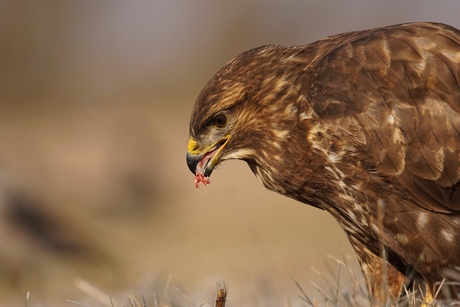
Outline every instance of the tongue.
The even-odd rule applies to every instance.
[[[200,183],[204,184],[205,186],[209,184],[210,182],[209,177],[205,177],[204,174],[204,169],[209,161],[214,155],[216,151],[214,150],[205,154],[201,160],[198,164],[196,170],[195,180],[195,184],[196,188],[199,188]]]

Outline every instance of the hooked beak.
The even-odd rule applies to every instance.
[[[195,175],[199,174],[209,178],[216,164],[218,163],[220,154],[225,146],[228,142],[231,136],[226,136],[226,137],[216,142],[203,150],[200,150],[198,144],[193,137],[190,138],[188,144],[187,160],[187,164],[191,172]]]

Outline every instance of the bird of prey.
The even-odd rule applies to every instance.
[[[244,159],[259,180],[269,189],[309,205],[328,211],[338,222],[345,232],[358,257],[370,296],[381,301],[387,294],[397,298],[403,288],[415,283],[427,286],[427,295],[435,291],[436,283],[442,281],[444,269],[460,266],[460,31],[450,26],[436,23],[409,23],[340,34],[301,46],[288,47],[277,45],[267,45],[244,52],[229,62],[214,75],[199,94],[191,115],[187,159],[188,166],[195,176],[196,185],[207,184],[215,166],[227,159]]]

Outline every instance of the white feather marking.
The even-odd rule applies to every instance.
[[[288,104],[284,111],[285,115],[291,117],[297,112],[297,107],[293,104]]]
[[[309,119],[313,118],[313,112],[310,112],[308,113],[304,111],[299,114],[299,119],[302,120]]]
[[[223,157],[224,160],[235,159],[240,159],[248,157],[252,155],[255,155],[255,153],[253,150],[249,149],[239,149],[241,150],[231,152]]]
[[[452,217],[452,222],[456,224],[456,225],[460,225],[460,219],[455,217],[453,219]]]
[[[454,234],[450,231],[446,229],[442,229],[441,231],[441,235],[449,242],[453,242],[454,240]]]
[[[275,136],[279,139],[284,140],[289,133],[291,131],[287,130],[275,130]]]
[[[365,218],[364,215],[361,219],[361,225],[363,225],[367,227],[369,226],[368,222]]]
[[[420,212],[417,218],[417,223],[419,226],[419,227],[423,229],[428,221],[428,215],[424,212]]]
[[[393,114],[390,114],[388,118],[388,122],[391,124],[394,124],[395,122],[395,118]]]
[[[371,227],[376,234],[379,235],[380,235],[380,230],[378,226],[376,224],[372,223],[371,226]]]
[[[409,242],[408,237],[404,234],[397,234],[396,237],[396,239],[400,244],[405,245]]]
[[[349,209],[347,210],[347,214],[353,221],[357,221],[356,214],[355,216],[354,212]]]
[[[341,160],[342,160],[343,156],[343,153],[328,152],[328,157],[330,161],[330,162],[335,163]]]
[[[450,60],[455,63],[460,63],[460,52],[448,52],[444,51],[443,54],[446,57]]]

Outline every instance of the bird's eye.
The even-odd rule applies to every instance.
[[[218,114],[214,116],[213,121],[213,125],[219,128],[222,128],[226,126],[227,122],[227,116],[224,114]]]

